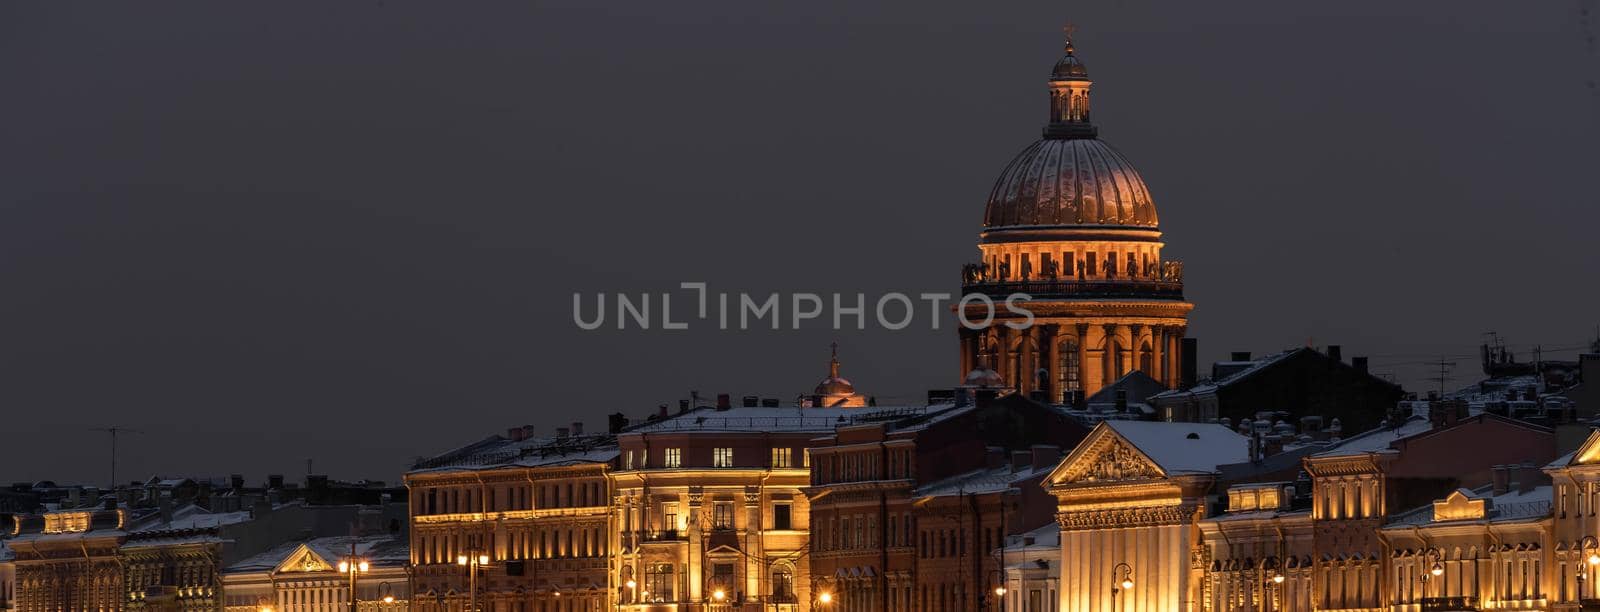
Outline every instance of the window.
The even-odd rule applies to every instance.
[[[633,469],[633,452],[631,449],[623,454],[623,470],[629,470]]]
[[[1099,273],[1097,265],[1097,253],[1093,252],[1087,252],[1085,255],[1085,266],[1088,276],[1097,276]]]
[[[646,601],[665,602],[674,600],[673,589],[673,565],[668,563],[647,564],[645,571],[645,591],[640,593],[640,598]]]
[[[773,514],[772,529],[777,530],[792,530],[792,505],[789,503],[776,503],[772,505]]]
[[[809,449],[802,449],[803,467],[807,468],[811,468],[810,453]]]
[[[733,466],[733,448],[714,448],[713,467],[725,468]]]
[[[676,531],[678,528],[678,510],[679,506],[677,502],[666,502],[662,504],[662,516],[661,529],[665,531]]]
[[[733,529],[733,502],[720,502],[713,503],[713,529]]]
[[[780,601],[786,601],[794,596],[793,586],[794,580],[792,571],[786,567],[779,567],[773,571],[772,578],[772,594],[774,599]]]
[[[772,448],[772,461],[771,467],[776,468],[789,468],[792,464],[792,449],[788,448]]]
[[[681,448],[667,448],[665,451],[664,463],[663,467],[670,468],[677,468],[681,467]]]

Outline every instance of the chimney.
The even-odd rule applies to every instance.
[[[1352,357],[1352,365],[1360,375],[1366,375],[1369,373],[1368,358],[1363,356]]]
[[[1115,408],[1116,412],[1121,413],[1127,412],[1128,407],[1126,390],[1121,388],[1115,389]]]
[[[1496,465],[1491,468],[1493,485],[1492,488],[1492,494],[1496,496],[1505,494],[1509,492],[1511,472],[1512,466],[1504,465]]]
[[[1339,345],[1329,345],[1327,348],[1327,356],[1332,360],[1338,362],[1342,362],[1342,347]]]
[[[658,407],[658,418],[664,419],[668,417],[668,404],[660,404]],[[679,406],[683,405],[681,401]]]
[[[1031,446],[1031,466],[1036,470],[1046,469],[1055,466],[1060,461],[1061,447],[1054,445],[1045,445],[1041,444]]]
[[[283,489],[284,477],[280,474],[269,474],[268,477],[267,485],[269,489]]]
[[[1032,462],[1033,456],[1030,451],[1016,450],[1011,453],[1011,468],[1012,472],[1019,472],[1023,470],[1028,469]]]
[[[1273,456],[1283,452],[1284,444],[1284,437],[1277,434],[1269,434],[1263,437],[1263,458]]]
[[[507,438],[511,441],[521,441],[525,439],[525,436],[521,427],[512,427],[507,430],[506,438]]]
[[[571,435],[576,436],[583,436],[583,422],[573,422],[571,425]]]
[[[608,415],[608,433],[613,434],[619,433],[628,426],[629,421],[625,414],[619,412]]]
[[[690,400],[684,399],[679,400],[679,408],[678,410],[679,414],[684,414],[690,411]]]
[[[1524,463],[1515,467],[1516,473],[1516,490],[1522,493],[1527,493],[1544,482],[1547,476],[1537,467],[1531,463]]]
[[[752,395],[748,395],[742,397],[742,407],[758,407],[760,400],[759,396]]]
[[[1251,353],[1246,351],[1235,351],[1231,353],[1230,360],[1237,362],[1246,362],[1251,360]]]
[[[762,398],[760,401],[762,407],[771,408],[777,408],[781,406],[781,400],[778,398]]]
[[[235,491],[238,491],[243,489],[245,485],[244,476],[241,474],[232,474],[230,477],[230,488]]]
[[[730,394],[724,393],[718,393],[716,400],[716,411],[725,411],[731,409],[731,401]]]
[[[559,427],[556,431],[556,438],[566,438],[569,433],[569,429],[566,427]]]
[[[1185,389],[1191,388],[1197,383],[1198,345],[1198,339],[1185,337],[1181,339],[1181,350],[1180,361],[1181,371],[1180,388]]]
[[[173,501],[171,497],[168,493],[164,492],[158,496],[158,512],[163,523],[171,523],[173,518]]]

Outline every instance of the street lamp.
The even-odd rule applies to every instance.
[[[1112,572],[1115,582],[1112,588],[1112,601],[1114,609],[1120,612],[1120,608],[1117,607],[1117,598],[1121,591],[1129,590],[1134,586],[1134,582],[1131,576],[1131,566],[1125,562],[1121,562],[1114,567]],[[1115,579],[1120,575],[1120,580]]]
[[[340,573],[349,574],[349,612],[357,612],[358,608],[357,599],[357,584],[358,574],[369,572],[369,564],[367,560],[359,558],[356,551],[356,540],[352,538],[349,557],[339,562],[338,569]]]
[[[457,564],[466,568],[469,574],[470,612],[478,612],[477,593],[477,577],[479,570],[489,564],[489,555],[477,553],[474,549],[467,554],[457,556]]]
[[[389,582],[382,582],[379,586],[380,601],[387,607],[395,602],[395,598],[392,592],[392,587]]]
[[[833,601],[833,597],[830,592],[824,591],[819,594],[817,599],[819,603],[823,605],[829,605]]]

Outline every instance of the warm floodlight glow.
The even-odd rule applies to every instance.
[[[458,565],[467,566],[469,561],[468,557],[464,555],[457,556],[457,561]]]
[[[827,604],[831,602],[833,598],[831,593],[823,592],[818,597],[819,602],[823,604]]]
[[[1006,594],[1007,590],[1004,586],[997,586],[994,590],[995,595],[1003,597]]]

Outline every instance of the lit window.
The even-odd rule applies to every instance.
[[[665,448],[664,468],[676,468],[681,467],[681,448]]]
[[[667,531],[675,531],[679,529],[678,520],[678,510],[679,506],[677,502],[667,502],[662,504],[662,522],[661,529]]]
[[[733,466],[733,448],[714,448],[714,456],[713,467],[725,468]]]
[[[803,449],[802,451],[803,467],[807,468],[811,468],[810,453],[809,449]]]
[[[734,507],[732,502],[715,502],[713,508],[713,529],[733,529],[733,514]]]
[[[633,469],[633,450],[623,453],[623,470],[629,470]]]
[[[774,448],[772,451],[772,468],[788,468],[792,466],[792,449],[788,448]]]

